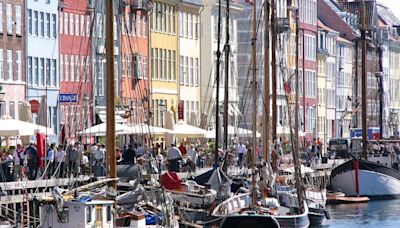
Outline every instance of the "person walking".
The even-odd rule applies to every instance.
[[[17,148],[15,149],[13,153],[14,161],[14,179],[18,179],[22,180],[23,176],[23,170],[25,158],[25,150],[22,146],[21,144],[17,144]]]
[[[133,165],[135,164],[136,150],[134,149],[132,144],[129,144],[128,149],[126,151],[123,155],[123,164],[129,165]]]
[[[62,145],[59,145],[55,157],[56,167],[58,167],[58,171],[57,175],[59,178],[63,178],[65,177],[64,172],[64,167],[65,151]]]
[[[53,142],[49,147],[47,154],[47,159],[48,165],[47,163],[48,175],[48,179],[50,179],[54,171],[54,166],[55,150],[55,145]]]
[[[31,180],[36,180],[37,175],[38,171],[38,155],[37,150],[33,142],[32,141],[27,149],[26,148],[26,153],[28,164],[27,163],[28,169],[28,179]]]
[[[79,153],[78,148],[79,147],[78,143],[75,143],[75,144],[71,150],[70,150],[68,154],[69,168],[69,177],[70,177],[72,173],[73,177],[76,177],[77,173],[78,166],[77,165],[77,160],[79,155],[77,154]]]
[[[171,144],[171,146],[169,150],[168,151],[167,156],[169,164],[169,171],[179,172],[180,170],[180,162],[182,159],[182,155],[180,150],[173,144]]]
[[[247,148],[246,147],[243,143],[244,142],[240,142],[238,146],[238,166],[242,167],[240,166],[244,165],[241,163],[243,163],[243,159],[245,156],[247,152]]]

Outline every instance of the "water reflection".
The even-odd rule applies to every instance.
[[[321,227],[328,228],[349,228],[368,227],[379,228],[383,227],[392,228],[390,227],[399,228],[400,226],[400,200],[387,200],[383,201],[372,201],[368,203],[356,204],[328,205],[328,207],[331,217],[331,218],[326,225]]]

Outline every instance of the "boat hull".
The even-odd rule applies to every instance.
[[[356,172],[354,168],[355,159],[348,161],[332,170],[331,178],[331,182],[333,189],[342,191],[347,196],[367,196],[372,199],[385,199],[400,198],[400,172],[382,165],[375,163],[363,161],[359,161],[358,178],[359,193],[357,194],[356,186]]]

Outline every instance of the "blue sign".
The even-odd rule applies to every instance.
[[[59,102],[62,103],[75,103],[78,101],[78,97],[77,94],[59,94]]]

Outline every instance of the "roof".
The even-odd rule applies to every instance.
[[[322,21],[318,20],[318,27],[329,32],[333,32],[338,33],[337,31],[325,25]]]
[[[400,23],[400,21],[391,10],[391,9],[381,4],[377,4],[377,9],[379,17],[388,25],[399,25]]]
[[[181,0],[183,4],[184,3],[189,4],[197,6],[203,6],[203,4],[202,0]]]
[[[338,36],[337,39],[338,42],[341,42],[349,44],[354,44],[352,42],[347,40],[348,39],[341,38],[343,37]]]
[[[110,200],[92,200],[87,202],[73,201],[64,201],[64,204],[77,204],[94,205],[107,205],[114,204],[114,201]]]

